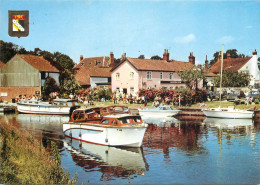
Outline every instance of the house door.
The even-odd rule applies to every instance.
[[[127,89],[125,88],[123,88],[123,93],[126,94],[127,94]]]

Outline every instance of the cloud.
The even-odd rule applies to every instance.
[[[188,43],[194,41],[196,38],[194,34],[190,34],[182,37],[176,37],[174,38],[174,42],[179,43]]]
[[[224,44],[232,42],[234,39],[232,36],[224,36],[217,40],[218,43]]]

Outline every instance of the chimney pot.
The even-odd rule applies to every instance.
[[[80,55],[80,61],[84,60],[83,59],[83,55]]]
[[[257,55],[257,53],[256,49],[255,49],[252,54],[255,55]]]
[[[206,54],[205,67],[207,70],[208,68],[208,63],[207,56]]]
[[[114,56],[113,52],[110,52],[110,67],[112,67],[112,69],[115,65],[114,60]]]
[[[166,60],[167,62],[171,61],[169,59],[169,54],[168,49],[165,49],[165,51],[163,55],[163,60]]]
[[[187,58],[189,58],[189,62],[193,64],[194,66],[195,64],[195,56],[193,56],[193,52],[190,52],[190,56]]]

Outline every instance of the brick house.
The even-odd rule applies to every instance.
[[[140,59],[127,57],[124,62],[122,62],[116,66],[111,70],[112,74],[112,91],[119,91],[124,93],[128,93],[135,94],[141,89],[153,88],[158,89],[163,88],[174,89],[177,87],[183,87],[186,85],[182,82],[180,77],[178,76],[177,72],[184,71],[192,67],[195,67],[195,58],[192,53],[190,53],[189,62],[175,61],[170,60],[168,50],[165,50],[163,56],[163,60]]]
[[[231,57],[229,53],[227,55],[227,59],[223,59],[223,71],[228,70],[230,70],[234,72],[249,72],[252,76],[250,83],[250,86],[260,86],[260,72],[257,59],[258,59],[256,50],[254,50],[252,54],[254,55],[252,57],[232,58]],[[212,65],[209,69],[209,73],[210,72],[207,76],[208,78],[210,74],[213,75],[219,75],[221,70],[221,56],[219,56],[218,61]],[[211,79],[207,79],[208,83],[211,86],[213,86],[212,81]]]
[[[45,60],[42,56],[29,55],[25,54],[16,54],[13,58],[8,61],[5,65],[0,68],[0,98],[2,101],[6,101],[10,102],[16,97],[20,95],[25,95],[29,96],[36,95],[41,95],[41,90],[47,78],[51,77],[55,79],[59,86],[59,76],[60,74],[58,69],[52,65],[51,65],[49,61]]]
[[[106,87],[111,88],[111,74],[110,70],[115,66],[114,61],[114,56],[113,52],[110,52],[110,57],[105,56],[101,57],[82,58],[84,57],[80,55],[80,60],[79,64],[74,67],[73,69],[75,76],[79,83],[83,88],[95,88],[93,87],[101,88]]]

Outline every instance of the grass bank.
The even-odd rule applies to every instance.
[[[58,150],[56,143],[51,143],[50,153],[42,146],[40,141],[36,140],[28,133],[21,131],[14,126],[6,123],[1,120],[0,129],[0,184],[75,184],[77,180],[77,177],[75,177],[70,180],[70,174],[64,170],[61,166],[61,157]]]

